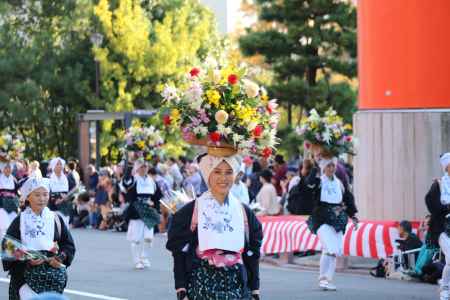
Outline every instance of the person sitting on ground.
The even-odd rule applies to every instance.
[[[84,228],[88,226],[89,226],[89,217],[90,205],[89,201],[90,201],[89,193],[88,192],[84,192],[80,194],[79,194],[76,201],[76,215],[74,216],[73,223],[73,227],[76,228]]]
[[[398,229],[399,233],[400,239],[396,240],[398,250],[404,252],[421,248],[422,244],[421,240],[412,232],[412,224],[408,221],[404,220],[400,222]],[[405,264],[403,268],[408,269],[410,266],[407,253],[402,257]],[[416,260],[417,258],[418,252],[416,255]]]

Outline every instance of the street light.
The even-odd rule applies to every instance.
[[[100,137],[99,139],[100,131],[100,125],[99,121],[96,121],[96,165],[97,171],[100,167]],[[97,101],[100,97],[100,87],[99,83],[100,77],[100,64],[98,60],[95,60],[96,78],[95,86]],[[94,47],[98,48],[102,45],[103,39],[103,35],[97,32],[96,32],[91,35],[90,40]]]

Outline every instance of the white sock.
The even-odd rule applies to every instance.
[[[441,283],[442,289],[448,290],[450,285],[450,265],[447,264],[444,268],[443,270],[442,277],[442,285]]]
[[[332,281],[334,277],[336,268],[336,263],[337,259],[336,256],[329,256],[329,261],[328,266],[327,275],[326,275],[329,281]]]
[[[136,264],[140,262],[140,258],[142,251],[142,243],[136,242],[132,242],[131,245],[131,250],[133,262]]]
[[[327,276],[329,265],[329,255],[328,255],[323,252],[322,252],[320,260],[320,275],[319,275],[320,280],[327,278]]]
[[[144,241],[140,257],[143,261],[144,260],[149,258],[149,254],[152,243],[152,241]]]

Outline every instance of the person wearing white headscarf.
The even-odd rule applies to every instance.
[[[200,300],[205,299],[259,299],[259,266],[260,248],[262,241],[262,227],[253,212],[230,192],[232,186],[241,164],[239,156],[221,157],[207,155],[200,158],[199,165],[202,177],[209,188],[200,197],[188,203],[174,214],[168,233],[167,249],[172,252],[174,259],[174,271],[175,287],[178,299]],[[242,273],[247,277],[242,280]]]
[[[440,162],[443,172],[442,178],[435,179],[425,197],[426,205],[431,215],[429,225],[429,231],[427,244],[440,247],[445,256],[446,264],[443,270],[440,297],[441,300],[450,300],[450,216],[450,153],[446,153],[440,156]]]
[[[49,184],[50,186],[50,195],[49,208],[53,211],[58,212],[65,222],[66,226],[69,226],[70,216],[72,212],[72,204],[71,199],[66,199],[66,197],[70,191],[75,187],[68,179],[65,173],[64,174],[64,169],[66,164],[65,160],[59,157],[56,157],[51,160],[49,164],[49,168],[51,171]]]
[[[48,259],[9,260],[5,258],[2,262],[4,270],[9,272],[10,278],[9,300],[32,300],[36,295],[47,292],[56,292],[62,294],[67,283],[67,276],[66,267],[70,266],[75,253],[75,246],[71,235],[62,218],[50,210],[47,206],[49,198],[49,179],[32,177],[25,181],[20,190],[26,206],[24,211],[14,219],[7,231],[7,238],[13,238],[21,242],[25,250],[38,251]],[[6,242],[3,242],[2,249],[6,248]]]
[[[18,189],[18,183],[16,179],[12,174],[12,164],[9,162],[2,162],[0,165],[0,239],[5,234],[7,229],[11,223],[17,215],[19,206]]]
[[[245,166],[246,165],[242,164],[231,189],[230,192],[232,194],[244,204],[249,205],[250,200],[249,198],[249,194],[247,185],[242,181],[242,177],[244,176],[245,172]]]
[[[159,200],[162,196],[160,190],[154,180],[148,173],[149,169],[147,163],[142,158],[135,161],[132,169],[127,166],[122,184],[126,191],[125,195],[125,199],[128,204],[128,206],[124,213],[125,218],[129,221],[127,235],[127,239],[131,244],[131,252],[134,265],[137,270],[150,267],[149,254],[154,236],[154,227],[160,223],[159,204]]]
[[[321,170],[320,187],[317,193],[316,204],[312,214],[307,222],[311,231],[318,236],[322,246],[322,252],[320,264],[319,287],[325,290],[335,291],[336,287],[332,282],[334,277],[336,266],[336,258],[343,255],[343,237],[349,217],[353,220],[355,227],[358,221],[356,217],[357,209],[354,202],[354,198],[352,194],[337,177],[335,174],[337,165],[337,157],[329,159],[322,159],[319,164]]]

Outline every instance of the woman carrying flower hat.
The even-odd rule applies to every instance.
[[[133,261],[136,269],[143,269],[150,266],[149,255],[148,251],[150,250],[154,235],[154,226],[160,223],[160,215],[158,214],[159,204],[159,200],[161,197],[161,193],[153,179],[148,173],[149,169],[147,163],[141,158],[134,162],[133,168],[126,166],[126,171],[123,179],[122,184],[126,191],[125,196],[126,201],[129,205],[124,213],[125,217],[129,220],[127,239],[131,244],[131,249]]]
[[[440,157],[440,161],[444,174],[442,177],[434,181],[425,197],[425,201],[428,209],[431,214],[429,225],[429,232],[431,243],[439,245],[446,258],[446,264],[443,270],[440,297],[441,300],[446,300],[450,299],[450,228],[450,153],[445,153]]]
[[[0,165],[0,231],[0,239],[5,234],[7,229],[11,223],[17,215],[19,205],[18,190],[18,183],[16,179],[12,174],[12,164],[9,162],[1,162]]]
[[[315,207],[311,216],[308,220],[308,224],[312,232],[318,236],[323,248],[320,263],[319,287],[325,290],[336,290],[336,288],[332,283],[336,267],[336,256],[343,256],[343,237],[349,217],[353,219],[355,226],[358,221],[356,217],[357,209],[354,202],[354,198],[352,194],[336,176],[337,157],[329,159],[322,159],[320,162],[321,173],[320,184],[315,201]]]
[[[225,157],[206,155],[201,158],[199,165],[202,175],[208,186],[208,190],[197,199],[187,204],[174,214],[168,235],[167,249],[172,252],[174,260],[174,274],[177,299],[185,300],[218,299],[228,300],[241,299],[259,299],[259,265],[260,249],[262,241],[262,226],[251,210],[232,195],[230,190],[240,167],[240,159],[236,155]]]
[[[49,167],[52,173],[51,172],[49,183],[50,191],[50,195],[49,208],[53,211],[57,211],[58,213],[63,219],[67,227],[69,226],[70,215],[72,210],[72,202],[65,198],[70,190],[74,188],[73,184],[70,183],[67,177],[64,172],[65,164],[66,164],[65,160],[59,157],[56,157],[50,161]]]
[[[9,272],[11,278],[9,290],[9,300],[28,300],[41,293],[48,292],[62,293],[67,283],[66,267],[70,266],[75,253],[75,246],[71,235],[61,216],[51,211],[47,206],[49,199],[49,180],[45,178],[29,178],[20,189],[21,194],[26,204],[26,209],[18,216],[14,220],[7,231],[7,235],[21,242],[26,250],[40,253],[44,257],[24,261],[19,259],[14,261],[3,259],[3,269]],[[2,244],[2,249],[6,248],[7,243],[5,239]]]

